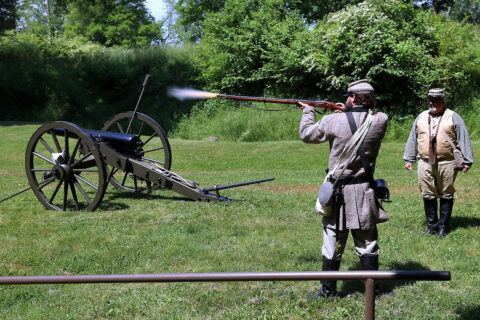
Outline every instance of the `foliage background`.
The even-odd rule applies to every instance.
[[[0,40],[0,120],[37,121],[68,120],[90,128],[99,128],[108,118],[121,111],[131,110],[135,106],[145,74],[152,74],[140,110],[156,119],[169,133],[181,138],[202,139],[212,136],[225,140],[254,141],[297,139],[298,116],[291,112],[275,115],[269,113],[262,116],[218,101],[175,101],[165,95],[167,88],[173,86],[185,86],[231,94],[341,101],[347,83],[365,77],[374,84],[379,109],[389,114],[392,121],[387,138],[404,139],[413,118],[425,106],[425,94],[430,87],[443,87],[447,93],[448,105],[463,116],[473,116],[472,123],[477,120],[480,73],[480,35],[474,14],[478,8],[468,1],[439,1],[435,2],[390,0],[305,2],[301,1],[267,0],[169,1],[170,17],[162,21],[154,21],[141,0],[118,2],[115,10],[109,10],[113,1],[26,0],[16,7],[16,29],[11,29],[11,17],[6,17]],[[168,45],[171,29],[176,15],[176,45]]]

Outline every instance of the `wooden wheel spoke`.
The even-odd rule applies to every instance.
[[[124,131],[120,123],[118,122],[116,122],[117,127],[120,132],[123,133],[124,133]]]
[[[63,180],[61,180],[56,187],[54,191],[49,200],[49,203],[53,203],[53,201],[59,190],[63,183]]]
[[[48,172],[52,171],[51,167],[50,169],[33,169],[30,171],[35,172]]]
[[[53,130],[51,130],[49,131],[52,136],[52,138],[56,146],[58,153],[61,153],[62,151],[61,146],[60,148],[60,144],[56,135]]]
[[[128,176],[128,172],[125,172],[125,174],[122,181],[121,185],[124,186],[125,186],[125,183]]]
[[[92,172],[96,173],[99,172],[98,169],[73,169],[74,174],[75,173],[88,172]]]
[[[143,144],[144,147],[148,142],[149,142],[157,135],[155,131]]]
[[[39,141],[41,142],[50,153],[55,153],[55,152],[45,140],[41,137],[40,137]]]
[[[68,162],[71,165],[75,157],[77,152],[80,145],[81,140],[79,139],[78,139],[71,156]]]
[[[64,131],[65,145],[65,153],[66,161],[69,162],[69,133],[67,129],[65,127]],[[67,187],[68,189],[68,184]]]
[[[89,206],[92,202],[91,199],[90,199],[85,191],[78,181],[75,181],[75,185],[86,200],[89,204]]]
[[[147,149],[149,150],[140,151],[140,154],[143,154],[156,151],[161,150],[165,149],[163,148],[165,147],[157,147],[159,148]]]
[[[66,211],[67,204],[68,198],[68,184],[65,180],[64,183],[64,190],[63,207],[63,211]]]
[[[92,153],[91,151],[88,153],[79,160],[71,165],[72,168],[74,168],[80,164],[93,154]]]
[[[70,181],[70,187],[72,195],[75,205],[77,211],[81,209],[79,209],[79,204],[76,193],[74,185],[74,182],[72,181]]]
[[[141,125],[139,131],[137,135],[137,137],[140,137],[144,127],[145,122],[143,121],[142,120]]]
[[[109,175],[107,180],[107,184],[108,184],[115,173],[119,171],[119,169],[112,167],[112,168]]]
[[[96,190],[98,190],[98,187],[94,185],[94,184],[83,177],[79,175],[75,174],[74,173],[75,179],[76,177],[79,181],[80,180],[92,188]]]
[[[158,163],[163,165],[166,163],[164,162],[150,158],[146,157],[142,157],[142,160],[147,160],[154,163]]]
[[[55,180],[55,178],[51,177],[53,178],[49,178],[49,179],[44,181],[40,183],[39,184],[37,189],[40,190]]]
[[[37,152],[32,152],[32,154],[49,163],[53,165],[55,165],[55,162],[52,160],[48,158]]]

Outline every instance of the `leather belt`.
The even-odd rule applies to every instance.
[[[337,184],[337,186],[340,185],[349,185],[358,184],[367,183],[370,181],[365,177],[354,177],[352,178],[344,178],[339,180]],[[335,183],[336,179],[331,179],[331,183]]]

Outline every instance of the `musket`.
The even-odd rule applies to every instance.
[[[323,108],[335,110],[344,111],[344,107],[342,106],[326,100],[318,100],[314,101],[310,100],[286,99],[282,98],[275,98],[257,97],[249,96],[229,95],[217,93],[185,88],[173,88],[168,91],[169,95],[176,98],[180,100],[191,99],[214,98],[220,98],[237,101],[250,101],[257,102],[270,103],[285,104],[296,105],[300,102],[311,106],[317,108]]]

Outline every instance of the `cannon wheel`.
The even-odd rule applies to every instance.
[[[94,211],[102,200],[107,186],[107,170],[96,142],[78,126],[72,123],[60,121],[45,123],[32,135],[28,144],[25,157],[26,173],[31,187],[38,200],[48,209],[60,211],[76,211],[81,210]]]
[[[126,132],[134,112],[129,111],[118,114],[114,116],[104,124],[102,131],[108,131],[135,134],[140,138],[143,143],[137,151],[142,155],[140,160],[158,165],[170,171],[171,163],[171,151],[168,139],[166,134],[162,127],[152,118],[142,113],[136,112],[129,130]],[[128,172],[117,172],[113,171],[114,173],[110,180],[114,187],[120,190],[135,191],[140,191],[138,184],[142,180]]]

